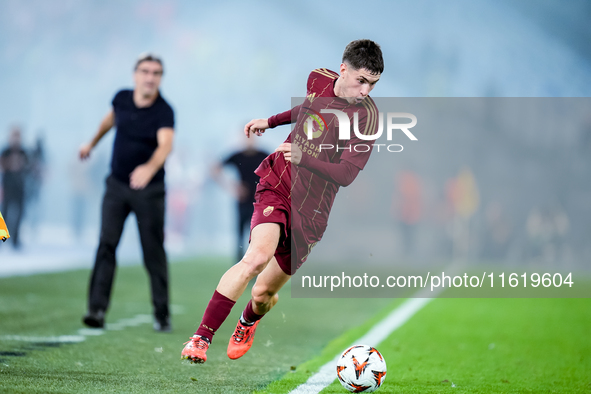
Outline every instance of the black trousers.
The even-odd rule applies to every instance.
[[[163,244],[164,238],[165,190],[163,182],[148,185],[144,190],[133,190],[126,184],[116,180],[113,176],[109,176],[106,181],[106,189],[102,206],[102,220],[99,245],[93,270],[90,281],[88,307],[92,311],[108,309],[116,265],[116,249],[119,243],[125,221],[130,212],[135,212],[143,253],[145,267],[149,274],[155,317],[160,320],[169,317],[168,264]]]
[[[247,249],[247,245],[244,245],[244,235],[246,227],[250,231],[250,224],[254,210],[253,202],[249,202],[245,203],[238,203],[237,234],[238,239],[237,240],[236,259],[234,263],[236,263],[240,261],[244,255]]]
[[[2,212],[11,237],[9,240],[15,248],[20,248],[20,225],[23,217],[25,204],[25,179],[23,173],[12,173],[6,172],[4,175],[2,184],[4,195],[2,206]]]

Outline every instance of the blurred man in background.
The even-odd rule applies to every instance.
[[[38,237],[39,225],[42,220],[41,192],[47,171],[46,170],[46,153],[43,132],[40,132],[36,139],[33,149],[29,153],[29,167],[25,184],[26,190],[26,209],[27,213],[26,218],[31,227],[31,233]]]
[[[395,179],[396,190],[393,195],[393,209],[400,228],[402,244],[402,250],[406,258],[415,257],[416,247],[417,227],[422,215],[422,183],[419,175],[413,171],[409,170],[401,170],[396,174]]]
[[[12,240],[12,244],[15,249],[20,249],[20,225],[24,213],[25,191],[25,181],[27,173],[28,163],[28,157],[21,143],[21,129],[16,126],[12,128],[9,138],[9,144],[2,152],[0,156],[0,169],[2,173],[2,181],[3,197],[2,210],[7,225],[10,230]]]
[[[238,214],[237,229],[237,241],[236,262],[240,261],[244,254],[244,233],[245,227],[250,225],[250,220],[254,211],[255,192],[259,177],[254,172],[263,160],[267,157],[267,153],[256,148],[256,140],[253,138],[248,138],[244,149],[234,153],[213,168],[212,177],[225,188],[229,189],[237,201],[237,210]],[[240,175],[240,182],[236,184],[228,182],[222,175],[223,166],[234,166]]]
[[[109,304],[116,263],[115,252],[120,239],[125,221],[130,212],[134,212],[137,219],[145,266],[149,274],[151,286],[155,320],[154,330],[165,332],[171,331],[169,312],[168,268],[164,245],[164,214],[165,206],[164,163],[172,149],[174,133],[174,111],[160,94],[159,88],[163,72],[162,60],[153,54],[142,54],[136,62],[134,74],[135,90],[121,90],[114,97],[111,109],[104,118],[91,142],[80,148],[79,155],[82,160],[88,158],[91,151],[106,133],[115,126],[117,130],[112,153],[111,172],[106,181],[106,191],[103,199],[100,241],[90,282],[87,314],[82,319],[87,326],[99,328],[104,327],[104,317]]]

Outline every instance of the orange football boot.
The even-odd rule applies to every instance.
[[[186,359],[193,363],[204,363],[207,359],[206,352],[210,344],[207,340],[198,335],[194,335],[189,341],[185,343],[185,346],[181,354],[181,359]]]
[[[246,326],[242,324],[239,320],[235,330],[230,340],[228,345],[227,354],[230,359],[237,359],[241,357],[251,348],[259,321],[256,321],[252,326]]]

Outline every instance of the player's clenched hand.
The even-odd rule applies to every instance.
[[[265,132],[265,130],[269,128],[268,120],[266,119],[254,119],[249,122],[245,125],[244,132],[248,139],[249,138],[250,138],[251,133],[260,136]]]
[[[145,164],[137,166],[130,175],[130,186],[132,189],[139,190],[145,188],[152,179],[155,174],[155,172],[152,166]]]
[[[88,158],[92,149],[93,148],[91,144],[86,144],[82,146],[81,146],[79,150],[79,158],[82,160],[84,160]]]
[[[298,145],[285,142],[278,147],[275,151],[283,153],[286,160],[294,164],[298,166],[301,161],[302,156],[302,152]]]

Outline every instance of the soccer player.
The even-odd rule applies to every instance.
[[[245,256],[223,275],[206,309],[198,330],[182,350],[182,358],[200,364],[206,361],[206,353],[216,331],[226,319],[235,303],[245,290],[249,281],[258,275],[252,290],[252,297],[243,311],[228,345],[227,354],[232,360],[241,357],[250,349],[259,320],[278,302],[278,292],[307,258],[311,249],[321,238],[326,228],[330,210],[339,187],[351,184],[370,157],[372,146],[355,134],[348,140],[339,140],[337,116],[322,113],[323,109],[345,112],[350,119],[356,119],[359,133],[370,135],[376,134],[378,129],[378,109],[368,93],[375,87],[383,71],[383,60],[380,46],[369,40],[357,40],[348,44],[344,52],[339,74],[326,69],[316,69],[310,73],[307,84],[307,98],[303,104],[267,119],[256,119],[249,122],[244,130],[247,137],[262,135],[266,129],[296,122],[295,128],[285,142],[263,161],[255,173],[261,178],[256,191],[253,217],[251,223],[251,241]],[[319,143],[332,148],[319,150]],[[354,148],[364,143],[362,150]],[[308,133],[315,137],[309,141]]]
[[[135,86],[133,90],[120,90],[112,101],[112,108],[104,118],[91,142],[81,147],[79,152],[80,160],[88,158],[93,148],[112,127],[117,126],[111,162],[111,173],[106,181],[106,191],[103,199],[100,241],[89,286],[88,310],[83,319],[84,325],[101,329],[104,325],[104,317],[109,304],[116,263],[115,254],[127,216],[133,211],[137,219],[145,266],[149,274],[155,318],[154,330],[164,332],[171,331],[169,313],[168,268],[164,245],[165,174],[163,166],[172,149],[174,133],[174,111],[160,93],[159,88],[163,73],[163,66],[160,58],[151,54],[143,54],[136,60],[134,75]]]

